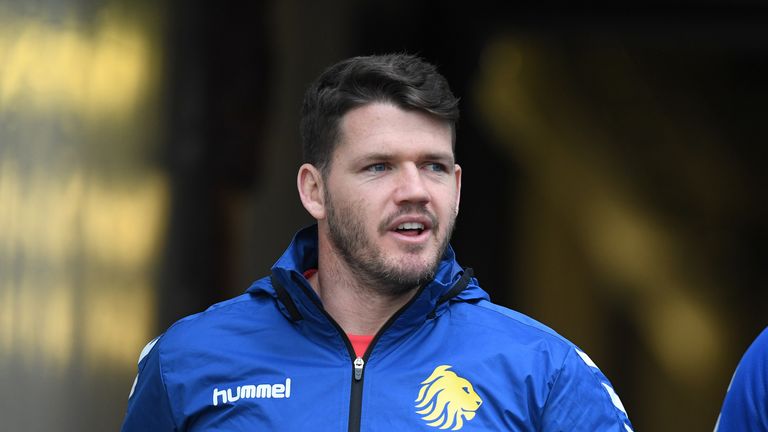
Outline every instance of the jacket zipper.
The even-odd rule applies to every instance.
[[[361,427],[362,389],[363,391],[363,372],[365,364],[365,360],[357,356],[353,362],[353,377],[351,385],[350,402],[349,414],[348,431],[351,432],[359,432]]]
[[[380,337],[396,320],[420,295],[425,288],[421,287],[411,300],[402,307],[394,314],[388,320],[375,335],[362,357],[357,356],[351,343],[345,332],[333,318],[318,304],[319,308],[329,321],[337,330],[341,336],[346,346],[352,362],[352,374],[350,398],[349,418],[348,427],[348,432],[359,432],[361,428],[362,395],[365,363],[366,364],[373,348]]]
[[[352,362],[352,372],[348,432],[359,432],[361,428],[362,395],[365,363],[366,364],[373,348],[380,337],[396,320],[422,293],[426,285],[420,287],[413,297],[387,320],[374,337],[362,357],[357,356],[349,338],[340,326],[321,305],[316,303],[319,309],[336,329],[341,336],[346,346]],[[305,290],[309,288],[303,286]]]
[[[354,361],[353,363],[354,371],[354,379],[358,381],[362,378],[363,369],[365,362],[361,357],[357,357]]]
[[[362,357],[357,356],[348,338],[341,328],[334,322],[344,338],[353,361],[353,376],[350,400],[349,423],[348,432],[358,432],[361,430],[362,396],[364,373],[364,369],[372,351],[379,339],[397,319],[422,293],[424,286],[422,286],[411,299],[389,318],[376,334],[371,341]]]

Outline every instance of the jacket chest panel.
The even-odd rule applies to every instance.
[[[340,363],[326,366],[313,364],[310,357],[298,362],[285,362],[273,364],[238,362],[228,364],[216,363],[206,365],[209,371],[201,371],[197,374],[188,374],[184,382],[175,384],[174,394],[182,395],[178,405],[186,407],[182,417],[189,419],[188,430],[306,430],[308,425],[320,422],[324,425],[323,430],[336,431],[346,431],[350,392],[351,367]]]

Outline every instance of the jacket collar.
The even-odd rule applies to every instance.
[[[252,294],[263,293],[269,294],[277,299],[280,309],[286,317],[294,321],[304,320],[328,322],[327,314],[323,310],[322,303],[303,275],[307,269],[317,268],[318,260],[317,225],[312,225],[297,232],[290,245],[273,266],[271,278],[257,281],[247,291]],[[483,299],[488,299],[488,295],[478,285],[476,279],[466,277],[462,280],[465,270],[456,262],[454,250],[449,245],[441,259],[434,279],[420,289],[418,293],[402,311],[390,327],[394,330],[406,328],[442,314],[452,301],[477,301]],[[460,281],[464,288],[455,287]],[[451,298],[446,298],[447,293]]]

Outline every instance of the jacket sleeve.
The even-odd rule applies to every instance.
[[[762,432],[768,430],[768,327],[754,341],[744,354],[737,367],[725,397],[719,418],[715,427],[715,432],[744,431]]]
[[[574,347],[569,352],[555,380],[544,408],[541,430],[546,432],[565,431],[573,431],[594,432],[598,431],[625,432],[632,432],[633,430],[624,407],[609,381],[587,355]]]
[[[151,431],[155,432],[177,431],[170,404],[170,400],[164,382],[160,358],[159,345],[160,338],[156,338],[143,349],[139,358],[138,373],[129,396],[127,411],[121,430],[123,432],[140,432]]]

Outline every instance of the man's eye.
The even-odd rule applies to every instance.
[[[366,167],[366,170],[372,172],[382,172],[386,170],[388,166],[384,163],[376,163],[378,164],[373,164]]]
[[[436,172],[447,172],[447,168],[444,164],[438,163],[430,163],[425,166],[431,171]]]

